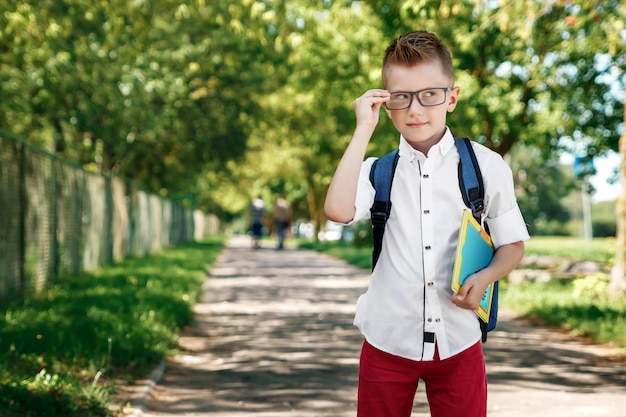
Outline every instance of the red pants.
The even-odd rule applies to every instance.
[[[463,352],[445,360],[440,360],[437,350],[433,361],[413,361],[383,352],[364,342],[361,354],[359,373],[357,417],[410,417],[419,378],[425,382],[431,417],[485,417],[487,401],[487,379],[482,347],[480,342]]]

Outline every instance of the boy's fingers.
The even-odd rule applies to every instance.
[[[462,308],[469,309],[473,309],[470,301],[466,299],[469,291],[472,288],[468,285],[463,285],[455,295],[453,296],[452,301],[453,303]]]
[[[464,299],[467,294],[467,293],[469,290],[469,285],[465,284],[463,285],[461,285],[461,286],[455,297],[455,298],[460,299]]]
[[[382,99],[384,100],[389,98],[389,93],[385,90],[370,90],[363,94],[362,98],[374,99],[378,100]]]

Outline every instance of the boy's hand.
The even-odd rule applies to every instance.
[[[374,130],[379,120],[380,109],[383,104],[389,100],[390,96],[389,91],[377,89],[378,90],[369,90],[360,97],[353,101],[353,105],[356,117],[357,125],[367,126]]]
[[[486,289],[489,284],[484,284],[480,272],[478,272],[468,277],[459,290],[452,298],[452,302],[459,307],[470,310],[476,310],[479,306],[482,298]]]
[[[522,258],[524,253],[524,243],[521,241],[500,246],[496,251],[493,259],[488,267],[477,272],[469,276],[464,282],[460,289],[452,298],[452,302],[459,307],[472,310],[476,310],[488,285],[505,276],[516,267]]]

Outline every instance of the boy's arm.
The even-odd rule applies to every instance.
[[[488,285],[496,281],[505,276],[515,268],[521,260],[524,254],[524,242],[520,241],[504,245],[497,249],[491,262],[486,268],[468,277],[457,293],[453,296],[452,300],[454,304],[462,308],[472,310],[476,310]]]
[[[381,107],[389,98],[389,93],[384,90],[369,90],[353,102],[356,118],[356,128],[352,138],[339,164],[328,189],[324,208],[326,216],[329,220],[341,223],[346,223],[352,220],[355,214],[355,200],[360,168],[366,153],[367,146],[378,122]]]

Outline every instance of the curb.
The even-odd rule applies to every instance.
[[[162,360],[151,373],[147,377],[148,381],[139,393],[137,402],[133,406],[134,412],[129,416],[136,417],[141,417],[145,411],[146,405],[146,400],[148,395],[154,388],[158,383],[162,377],[166,368],[166,361]]]

